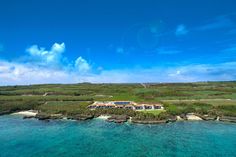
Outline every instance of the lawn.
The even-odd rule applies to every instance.
[[[149,113],[152,114],[156,116],[157,116],[161,113],[166,111],[164,110],[144,110],[140,111],[137,112]]]

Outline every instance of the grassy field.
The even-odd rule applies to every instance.
[[[93,102],[89,101],[63,101],[52,101],[45,103],[37,107],[37,109],[43,112],[52,114],[63,113],[72,113],[76,112],[77,113],[82,112],[86,110],[87,110],[87,106],[91,104]]]
[[[200,99],[198,100],[162,100],[162,102],[167,103],[175,103],[173,104],[180,103],[184,103],[188,104],[196,102],[204,103],[209,104],[216,106],[220,106],[223,105],[223,106],[230,105],[236,105],[236,99]]]
[[[0,87],[0,112],[11,111],[16,111],[26,109],[38,109],[44,112],[55,113],[83,113],[81,112],[89,113],[87,106],[94,101],[103,100],[128,100],[138,102],[162,102],[164,105],[168,114],[174,115],[187,112],[194,112],[236,116],[236,82],[202,82],[200,83],[177,83],[147,84],[145,89],[141,84],[94,84],[86,83],[62,85],[64,84],[48,84],[42,85],[20,86],[4,86]],[[154,111],[146,111],[138,114],[154,115],[155,117],[161,113]],[[123,114],[124,111],[113,111],[111,112]],[[112,111],[98,111],[101,112],[110,112]],[[129,114],[134,114],[133,112]]]

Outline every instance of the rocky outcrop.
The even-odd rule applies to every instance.
[[[50,117],[50,119],[63,119],[65,117],[61,114],[51,114]]]
[[[12,113],[12,111],[2,111],[1,113],[0,111],[0,116],[3,115]]]
[[[28,119],[35,118],[35,116],[29,116],[27,115],[22,118],[24,119]]]
[[[34,117],[37,118],[39,120],[49,120],[51,118],[50,115],[50,114],[43,113],[39,113]]]
[[[177,117],[176,116],[168,118],[166,122],[176,122],[177,121]]]
[[[208,121],[212,121],[216,120],[217,117],[216,116],[204,115],[199,115],[199,117],[200,117],[204,120]]]
[[[181,113],[180,118],[182,118],[182,120],[187,120],[187,118],[186,114],[182,114]]]
[[[157,124],[164,123],[173,122],[181,120],[204,120],[208,121],[212,120],[217,120],[225,122],[232,122],[236,123],[236,117],[226,116],[222,116],[217,118],[216,116],[208,115],[202,115],[194,113],[189,113],[187,114],[182,114],[179,116],[170,116],[166,119],[162,120],[154,119],[142,119],[134,117],[135,118],[130,117],[126,115],[112,115],[108,118],[107,119],[108,122],[122,123],[127,122],[128,118],[131,122],[135,123],[146,124]],[[39,120],[43,120],[47,122],[48,121],[52,119],[61,119],[65,118],[65,115],[59,114],[49,114],[41,112],[39,113],[37,113],[36,116],[32,115],[25,115],[22,119],[35,118]],[[75,114],[77,115],[67,116],[67,119],[70,119],[82,121],[92,119],[99,115],[80,114]],[[12,113],[11,111],[7,111],[3,112],[0,112],[0,116],[1,115]]]
[[[95,117],[92,115],[87,115],[81,114],[77,114],[77,115],[70,117],[75,120],[81,120],[79,121],[83,120],[87,120],[92,119]]]
[[[236,123],[236,117],[224,116],[223,116],[219,118],[220,121],[227,122],[231,122]]]
[[[65,116],[61,114],[52,114],[42,113],[43,112],[39,113],[34,117],[37,118],[39,120],[50,120],[61,119],[65,118]],[[93,115],[77,114],[78,115],[68,116],[67,119],[80,120],[86,120],[94,118],[94,116]],[[31,118],[29,117],[23,117],[26,118]]]
[[[125,115],[113,115],[106,120],[109,122],[122,123],[127,122],[127,121],[129,117]]]
[[[156,124],[167,123],[167,120],[140,120],[132,119],[133,124],[134,123],[145,124]]]

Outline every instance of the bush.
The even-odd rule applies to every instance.
[[[190,113],[194,112],[195,113],[204,114],[208,114],[209,112],[213,107],[212,105],[204,103],[200,103],[196,102],[198,103],[181,103],[169,104],[165,104],[164,107],[165,107],[168,114],[173,115],[177,115]]]
[[[22,110],[26,110],[35,109],[41,104],[42,104],[42,102],[34,101],[15,101],[13,102],[9,101],[7,102],[0,102],[0,112],[7,112],[5,111],[13,112]]]

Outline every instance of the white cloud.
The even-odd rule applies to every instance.
[[[51,68],[41,67],[34,65],[28,65],[16,63],[5,61],[0,61],[0,85],[30,84],[55,83],[75,83],[82,82],[105,83],[124,83],[131,82],[129,83],[154,82],[184,82],[207,81],[213,81],[236,80],[236,62],[223,63],[219,64],[211,65],[205,64],[189,65],[174,67],[168,67],[162,68],[158,67],[154,67],[150,69],[141,69],[143,68],[132,69],[103,70],[99,73],[88,72],[86,73],[81,73],[77,71],[72,71],[60,69],[61,70]],[[79,57],[80,62],[84,59]]]
[[[89,71],[90,70],[90,66],[86,60],[81,57],[78,57],[75,62],[75,68],[80,72],[85,73]]]
[[[175,32],[176,36],[185,35],[188,33],[188,30],[187,30],[185,25],[181,24],[179,25],[178,25]]]
[[[88,73],[91,68],[89,64],[85,59],[80,56],[74,61],[70,61],[65,62],[66,58],[62,55],[65,51],[65,44],[63,43],[60,44],[56,43],[52,45],[51,50],[46,50],[45,48],[35,45],[31,46],[26,50],[28,54],[24,58],[17,62],[11,62],[4,60],[0,60],[0,85],[28,84],[52,83],[73,83],[80,82],[84,80],[84,76]]]
[[[46,57],[48,55],[56,55],[64,52],[65,50],[65,45],[64,43],[60,44],[56,43],[54,44],[53,44],[50,51],[46,51],[45,48],[41,47],[40,48],[36,45],[34,45],[27,49],[27,52],[33,56],[39,56]]]
[[[53,83],[69,83],[80,82],[74,74],[64,70],[56,70],[48,68],[44,68],[33,65],[28,65],[16,63],[13,63],[5,61],[0,61],[0,85],[15,85],[32,84]]]
[[[26,50],[29,54],[30,59],[33,60],[34,63],[37,63],[41,65],[54,66],[58,66],[62,60],[63,58],[62,54],[65,50],[65,44],[63,43],[60,44],[56,43],[55,42],[49,51],[42,47],[38,47],[37,45],[34,45],[30,47]]]
[[[50,50],[46,50],[46,49],[37,45],[34,45],[25,50],[28,52],[28,56],[25,57],[27,58],[23,60],[25,64],[28,64],[36,66],[45,67],[59,70],[66,69],[72,71],[84,73],[88,72],[91,68],[91,67],[87,61],[83,58],[81,56],[79,57],[74,61],[68,61],[63,55],[63,54],[65,51],[65,45],[64,43],[58,44],[60,43],[57,43],[53,44]]]

